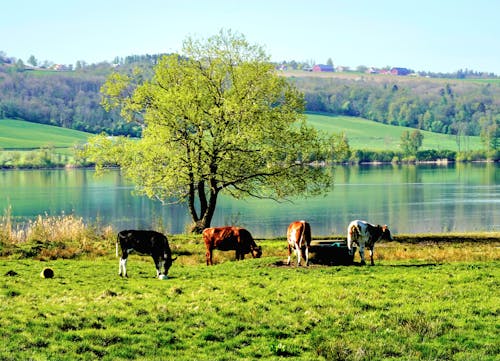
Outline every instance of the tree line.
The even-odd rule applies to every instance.
[[[382,123],[408,127],[440,133],[456,135],[459,146],[461,137],[472,135],[481,136],[487,149],[498,149],[500,136],[500,83],[495,81],[486,82],[461,80],[457,81],[401,77],[390,77],[378,75],[350,78],[332,77],[328,78],[308,77],[297,77],[290,79],[306,94],[307,110],[342,115],[361,117]]]
[[[493,81],[438,79],[361,75],[357,77],[292,77],[288,78],[299,90],[305,93],[306,111],[324,112],[337,115],[357,116],[387,124],[405,126],[441,133],[456,135],[459,146],[461,137],[472,135],[481,135],[486,149],[498,149],[500,145],[500,82]],[[100,90],[109,75],[115,71],[125,74],[133,74],[136,67],[140,67],[145,77],[153,74],[152,70],[163,54],[153,55],[134,55],[123,58],[116,58],[113,63],[86,64],[80,61],[74,71],[29,70],[15,62],[0,61],[0,118],[18,118],[34,122],[55,125],[95,133],[138,136],[142,130],[139,125],[125,122],[117,110],[105,111],[102,106]]]

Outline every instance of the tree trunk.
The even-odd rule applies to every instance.
[[[201,218],[199,219],[193,219],[193,223],[191,227],[190,232],[196,234],[201,234],[204,229],[210,227],[213,216],[215,212],[217,199],[218,195],[218,192],[211,192],[209,199],[208,204],[205,203],[206,205],[205,209],[200,212]],[[204,195],[201,197],[199,192],[200,202],[201,200],[202,204],[204,199],[206,203],[206,198],[204,193],[200,193]]]

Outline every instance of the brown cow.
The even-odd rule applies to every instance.
[[[305,221],[295,221],[290,224],[287,231],[288,251],[288,259],[287,264],[290,264],[291,259],[292,247],[294,249],[297,256],[297,266],[300,266],[301,254],[305,260],[306,266],[308,266],[309,256],[309,249],[311,241],[311,229],[309,223]]]
[[[262,254],[262,250],[261,247],[256,245],[249,231],[243,228],[227,226],[229,227],[220,227],[208,228],[203,231],[203,238],[206,248],[206,265],[212,265],[212,255],[214,248],[221,251],[236,250],[236,260],[243,260],[246,253],[251,253],[254,258],[260,258]]]

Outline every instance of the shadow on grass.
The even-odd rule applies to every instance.
[[[330,263],[311,262],[310,265],[321,266],[330,266],[365,267],[383,267],[406,268],[432,267],[443,265],[439,263],[408,264],[387,264],[379,265],[375,264],[375,266],[365,265],[361,264],[361,262],[353,262],[350,264],[341,263],[335,264],[336,263],[328,264]],[[270,266],[275,267],[296,267],[295,263],[291,263],[291,265],[287,265],[285,261],[280,260],[270,264]]]

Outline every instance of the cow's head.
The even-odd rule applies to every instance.
[[[168,272],[170,268],[172,265],[173,261],[174,261],[178,258],[176,257],[172,258],[171,256],[166,256],[164,262],[164,274],[165,276],[168,275]]]
[[[260,258],[262,255],[262,250],[261,246],[256,246],[251,248],[251,251],[253,258]]]
[[[393,241],[393,239],[387,225],[385,225],[381,227],[382,229],[382,235],[380,239],[388,241]]]

